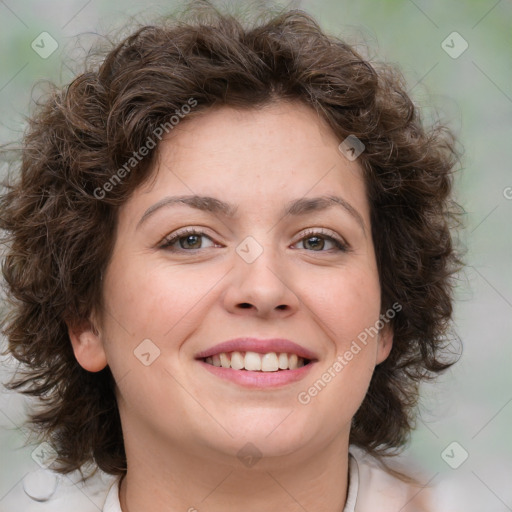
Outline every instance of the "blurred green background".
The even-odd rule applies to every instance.
[[[510,439],[512,420],[512,228],[512,0],[455,1],[397,0],[392,1],[348,0],[306,0],[279,4],[301,8],[315,15],[326,31],[358,45],[368,44],[372,58],[399,63],[408,83],[410,93],[427,120],[435,113],[455,131],[465,149],[462,168],[457,176],[458,200],[465,207],[467,228],[461,238],[467,249],[468,266],[457,291],[456,330],[463,343],[463,355],[459,363],[436,383],[425,387],[418,427],[403,457],[404,461],[422,467],[425,478],[440,487],[440,501],[447,510],[512,511],[512,443]],[[18,139],[25,128],[24,116],[28,114],[38,93],[32,86],[40,79],[63,83],[74,77],[73,59],[82,59],[96,34],[110,33],[132,17],[138,21],[149,21],[184,4],[170,1],[80,0],[42,2],[5,0],[0,2],[0,143]],[[24,435],[18,427],[22,424],[24,402],[17,394],[1,391],[0,399],[0,512],[2,500],[27,472],[37,467],[30,455],[31,449],[23,446]],[[9,360],[3,360],[0,376],[5,382],[10,368]],[[450,468],[463,458],[466,451],[469,457],[456,469]],[[247,2],[230,2],[234,6],[246,6]],[[59,47],[49,55],[55,44]]]

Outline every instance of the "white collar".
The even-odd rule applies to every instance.
[[[121,478],[119,476],[114,482],[110,488],[108,493],[103,507],[102,512],[122,512],[119,499],[119,487]]]

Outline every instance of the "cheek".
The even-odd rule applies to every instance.
[[[323,275],[316,275],[314,281],[315,285],[311,287],[311,279],[304,280],[301,286],[301,300],[314,312],[320,326],[324,328],[326,333],[335,343],[337,351],[345,351],[351,340],[356,339],[359,334],[375,324],[379,317],[380,309],[380,287],[377,272],[369,266],[365,268],[353,266],[333,269]]]
[[[148,338],[161,348],[168,347],[173,339],[180,340],[197,324],[196,317],[203,303],[207,303],[209,294],[215,290],[215,286],[219,279],[219,275],[210,269],[195,268],[194,272],[182,265],[171,265],[163,258],[158,261],[145,255],[139,257],[119,258],[113,262],[105,278],[105,292],[106,306],[109,313],[106,319],[109,338],[112,342],[111,353],[115,350],[126,352],[128,345],[133,351],[142,340]]]
[[[139,258],[120,258],[113,262],[106,283],[106,293],[109,305],[119,321],[124,320],[128,325],[124,326],[131,332],[142,329],[153,329],[157,326],[156,319],[162,317],[165,309],[169,312],[178,310],[190,291],[190,287],[184,287],[179,278],[179,274],[176,275],[177,279],[166,278],[163,265],[147,265],[143,257]],[[170,274],[169,269],[166,274]]]
[[[331,342],[331,349],[322,365],[319,378],[310,381],[301,391],[298,400],[305,408],[305,412],[309,414],[309,406],[319,411],[332,411],[334,420],[327,428],[334,433],[350,424],[351,419],[359,408],[367,391],[375,367],[377,348],[377,337],[372,330],[379,318],[380,308],[380,290],[378,276],[370,272],[359,272],[352,268],[333,273],[328,279],[318,282],[315,293],[308,294],[307,303],[317,317],[317,324],[324,332]],[[310,417],[311,422],[318,421]]]
[[[198,327],[198,315],[204,314],[204,310],[220,277],[211,271],[199,270],[191,271],[183,266],[175,265],[142,256],[138,258],[119,258],[113,263],[105,277],[105,294],[107,314],[105,318],[105,347],[108,363],[118,384],[118,397],[124,405],[154,415],[153,404],[169,403],[169,396],[174,396],[173,404],[190,402],[189,397],[171,376],[180,367],[176,365],[176,356],[181,344]]]

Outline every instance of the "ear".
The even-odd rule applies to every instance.
[[[393,343],[393,332],[392,328],[389,323],[386,323],[379,333],[376,362],[376,365],[381,363],[388,357],[392,347]]]
[[[68,327],[68,331],[75,357],[80,365],[86,370],[92,372],[99,372],[107,366],[107,360],[100,334],[92,321],[87,320],[75,325],[71,325],[67,323]]]

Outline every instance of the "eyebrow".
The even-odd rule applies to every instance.
[[[136,228],[137,230],[144,221],[158,210],[164,207],[168,207],[178,204],[183,204],[195,209],[216,214],[222,214],[228,217],[233,217],[237,209],[237,206],[233,205],[212,197],[195,195],[186,195],[182,196],[172,196],[166,197],[156,203],[147,209],[139,221]]]
[[[156,203],[147,209],[137,224],[136,229],[159,209],[179,204],[183,204],[195,209],[215,214],[221,214],[232,219],[238,209],[237,205],[231,204],[209,196],[189,195],[173,196],[166,197]],[[291,201],[285,205],[283,216],[289,215],[294,216],[298,216],[313,212],[325,210],[337,206],[341,207],[355,219],[361,227],[366,237],[366,232],[364,222],[360,213],[349,203],[341,197],[329,195],[310,198],[302,198]]]

